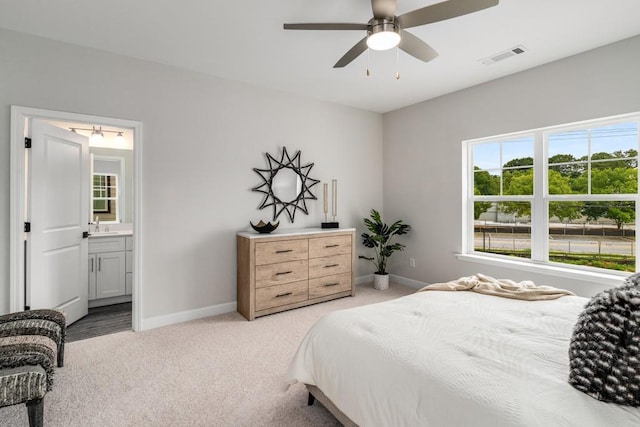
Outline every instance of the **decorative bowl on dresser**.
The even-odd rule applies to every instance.
[[[306,228],[281,230],[272,234],[260,234],[253,232],[237,232],[237,311],[249,320],[266,315],[347,296],[355,296],[355,228],[335,229]]]

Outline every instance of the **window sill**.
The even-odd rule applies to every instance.
[[[505,268],[508,268],[540,274],[550,275],[556,277],[593,282],[610,287],[617,286],[630,274],[621,272],[619,273],[605,273],[590,271],[586,271],[554,265],[538,263],[531,261],[512,260],[474,254],[455,254],[458,260]]]

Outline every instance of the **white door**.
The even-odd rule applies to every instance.
[[[88,314],[88,239],[83,237],[83,232],[88,231],[89,191],[89,155],[88,138],[34,119],[31,124],[31,136],[32,144],[29,153],[27,211],[32,230],[27,235],[27,249],[26,296],[27,303],[32,309],[55,308],[65,311],[68,325]]]

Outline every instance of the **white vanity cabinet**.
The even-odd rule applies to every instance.
[[[132,245],[129,243],[131,250],[127,251],[127,240],[131,240],[131,236],[110,236],[108,237],[102,237],[90,238],[89,243],[89,300],[97,300],[107,298],[118,297],[131,294],[132,273],[127,271],[132,271],[131,267],[132,255]]]

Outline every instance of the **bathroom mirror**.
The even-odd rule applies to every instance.
[[[266,153],[268,168],[264,169],[256,168],[252,169],[262,178],[263,182],[251,190],[262,193],[264,197],[258,209],[272,207],[274,222],[282,212],[286,212],[290,222],[294,222],[295,212],[299,209],[304,213],[308,215],[306,200],[315,200],[317,199],[309,190],[320,181],[307,176],[314,164],[310,163],[301,167],[301,154],[299,150],[292,158],[285,147],[283,147],[280,159],[273,157],[270,153]]]
[[[133,150],[115,149],[100,147],[90,147],[91,169],[92,178],[91,183],[91,197],[89,201],[90,205],[91,222],[94,222],[97,215],[101,224],[115,223],[129,224],[133,223],[134,209],[134,165]]]

